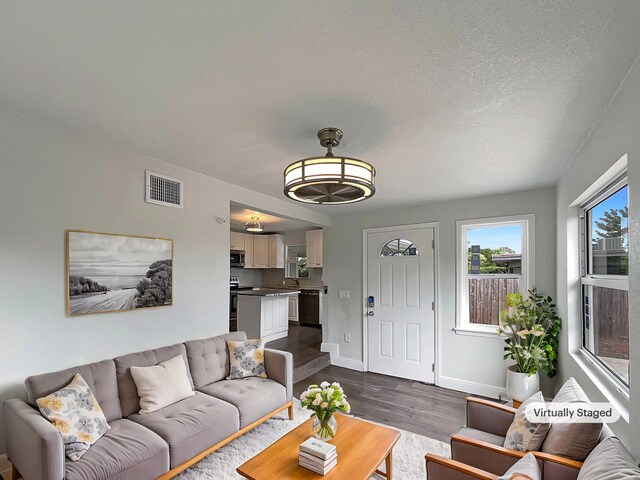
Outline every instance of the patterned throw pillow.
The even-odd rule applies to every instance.
[[[76,374],[72,381],[65,387],[45,397],[39,398],[36,402],[43,416],[49,420],[61,433],[67,457],[73,461],[79,460],[89,448],[95,442],[110,429],[102,410],[90,388],[81,375]]]
[[[507,432],[503,446],[510,449],[520,451],[533,451],[538,450],[544,441],[550,427],[550,423],[542,423],[538,424],[529,422],[525,414],[526,410],[535,403],[544,406],[545,404],[543,396],[541,392],[537,392],[522,403],[516,412],[514,419]]]
[[[227,341],[230,358],[230,373],[227,379],[240,379],[250,377],[267,377],[264,359],[264,345],[262,340],[235,341]]]

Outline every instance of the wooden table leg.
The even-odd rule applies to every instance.
[[[294,407],[293,403],[291,403],[288,408],[288,415],[290,420],[294,420]]]
[[[391,450],[385,460],[385,464],[386,468],[385,467],[386,472],[386,476],[387,480],[392,480],[392,450]]]

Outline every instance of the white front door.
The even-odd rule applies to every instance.
[[[433,368],[435,360],[435,291],[434,228],[404,229],[397,227],[382,231],[368,232],[366,236],[367,256],[367,275],[366,282],[368,363],[369,371],[430,383],[434,383],[435,378]],[[373,297],[373,305],[368,304],[369,297]]]

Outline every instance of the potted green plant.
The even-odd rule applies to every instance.
[[[539,371],[545,371],[551,379],[556,374],[558,354],[558,338],[562,320],[557,316],[556,307],[551,297],[545,297],[537,293],[536,288],[528,291],[528,299],[519,293],[507,294],[506,304],[508,308],[500,313],[499,334],[505,336],[504,359],[512,359],[515,363],[507,368],[507,395],[513,400],[520,402],[525,400],[539,389]]]

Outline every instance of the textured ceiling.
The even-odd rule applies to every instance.
[[[351,207],[315,207],[347,211],[517,190],[555,183],[609,102],[640,49],[640,2],[636,0],[500,1],[232,1],[38,1],[2,1],[0,20],[0,105],[272,196],[282,197],[282,170],[291,161],[323,152],[314,134],[320,127],[337,126],[346,134],[338,152],[372,162],[378,170],[376,197]]]

